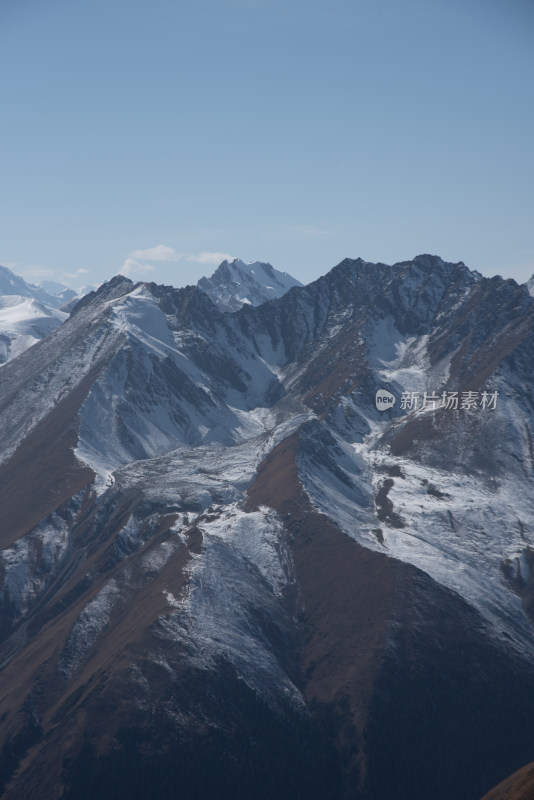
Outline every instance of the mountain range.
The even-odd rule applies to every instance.
[[[7,268],[0,266],[0,365],[21,353],[40,339],[48,335],[60,325],[82,297],[95,290],[95,286],[87,286],[77,292],[54,281],[44,281],[38,286],[30,284]],[[232,262],[223,261],[210,278],[204,277],[199,280],[198,285],[222,311],[236,310],[245,304],[256,305],[280,296],[293,286],[302,284],[286,273],[275,269],[269,264],[255,261],[247,264],[235,258]]]
[[[534,742],[534,444],[534,300],[525,286],[428,255],[390,265],[347,259],[307,287],[296,285],[259,305],[243,278],[243,262],[223,263],[211,281],[180,289],[116,277],[79,301],[64,324],[0,369],[0,506],[3,510],[0,536],[1,796],[5,798],[216,798],[371,800],[476,800],[533,758]],[[272,285],[289,286],[270,265],[260,265]]]

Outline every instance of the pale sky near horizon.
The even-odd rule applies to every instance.
[[[394,263],[428,251],[450,261],[462,261],[486,275],[499,274],[525,282],[534,272],[534,0],[163,0],[0,0],[0,263],[35,283],[49,278],[75,287],[107,280],[117,273],[182,286],[210,273],[225,256],[267,261],[307,283],[347,257]]]

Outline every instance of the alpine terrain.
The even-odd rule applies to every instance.
[[[318,280],[257,305],[244,282],[242,262],[224,263],[209,281],[179,289],[117,277],[81,299],[63,325],[0,369],[0,603],[0,794],[4,799],[129,800],[477,800],[534,758],[534,393],[534,297],[512,280],[489,278],[435,256],[423,255],[392,266],[347,259]],[[275,290],[281,273],[261,264]],[[215,288],[229,281],[241,284],[232,295]]]

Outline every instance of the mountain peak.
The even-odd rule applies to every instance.
[[[416,255],[412,260],[412,263],[415,263],[425,267],[444,266],[446,262],[439,255],[424,253]]]
[[[461,274],[468,275],[477,280],[483,277],[478,271],[468,268],[463,261],[455,262],[445,261],[441,256],[432,254],[425,253],[416,255],[411,261],[396,262],[395,267],[416,267],[425,271],[434,271],[443,274],[450,275],[454,272]]]
[[[236,311],[244,305],[257,306],[267,301],[281,296],[292,287],[302,285],[300,282],[285,272],[275,269],[271,264],[257,261],[246,263],[237,258],[231,262],[224,260],[209,278],[203,277],[198,281],[198,285],[222,311]]]
[[[135,284],[128,278],[119,274],[110,279],[110,281],[103,283],[96,289],[84,295],[72,309],[71,313],[76,313],[82,308],[89,306],[94,302],[108,301],[119,297],[134,288]]]

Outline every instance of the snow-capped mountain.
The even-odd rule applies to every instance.
[[[200,287],[172,288],[116,278],[85,297],[57,331],[3,367],[0,385],[0,500],[3,522],[0,532],[2,713],[0,771],[5,797],[122,798],[183,797],[337,800],[474,800],[534,756],[534,637],[531,569],[534,563],[533,445],[534,301],[525,287],[426,255],[391,266],[347,259],[317,281],[260,305],[223,313]]]
[[[0,365],[15,357],[44,337],[56,330],[69,315],[57,309],[45,306],[33,298],[14,295],[0,295]]]
[[[534,274],[527,282],[526,286],[530,294],[534,296]]]
[[[8,269],[0,266],[0,366],[15,357],[60,326],[68,315],[59,310],[62,300],[43,289],[28,283]]]
[[[82,288],[77,291],[63,284],[53,281],[47,280],[40,282],[39,286],[46,291],[56,297],[59,304],[59,308],[70,313],[71,307],[75,305],[78,300],[90,291],[94,290],[95,287],[91,286],[86,289]]]
[[[235,311],[246,304],[257,306],[268,300],[276,298],[281,296],[294,286],[301,286],[300,282],[293,278],[288,273],[277,270],[269,264],[256,261],[247,264],[239,259],[235,259],[231,262],[224,260],[210,278],[204,277],[198,281],[198,285],[222,311]]]
[[[0,266],[0,296],[5,295],[33,298],[43,305],[53,308],[57,308],[61,305],[61,301],[53,294],[40,287],[29,283],[6,267]]]
[[[64,301],[73,297],[77,294],[74,290],[64,284],[55,281],[47,280],[39,282],[39,287],[49,293],[60,298]]]

